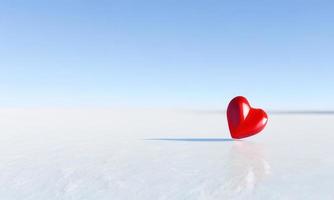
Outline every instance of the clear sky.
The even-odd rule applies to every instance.
[[[236,0],[232,1],[190,0],[161,1],[157,0],[147,1],[110,0],[82,1],[76,0],[36,1],[0,0],[0,107],[25,106],[125,106],[211,108],[224,108],[231,97],[244,94],[254,105],[269,109],[334,109],[334,1],[310,0],[268,0],[256,1]]]

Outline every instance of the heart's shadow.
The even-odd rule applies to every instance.
[[[145,140],[162,141],[168,141],[185,142],[232,142],[239,141],[241,140],[236,140],[228,138],[150,138],[148,139],[143,139]]]

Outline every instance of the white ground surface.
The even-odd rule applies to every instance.
[[[334,199],[334,115],[271,115],[266,129],[261,134],[242,141],[234,141],[226,140],[229,136],[225,115],[221,114],[182,111],[126,109],[121,110],[109,109],[0,109],[0,199],[7,200],[17,199],[32,200],[75,199],[82,200],[113,199],[149,200],[170,199],[266,199]],[[165,138],[175,140],[158,140]]]

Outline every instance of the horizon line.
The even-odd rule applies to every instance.
[[[296,115],[300,114],[309,115],[334,115],[334,110],[297,110],[271,110],[267,111],[268,114],[279,115],[291,115],[296,114]],[[215,114],[219,114],[226,113],[226,110],[201,110],[203,111],[198,110],[194,112],[200,113]]]

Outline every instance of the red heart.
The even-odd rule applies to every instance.
[[[248,101],[245,97],[239,96],[231,100],[228,106],[227,111],[227,115],[228,123],[230,131],[232,138],[239,139],[247,137],[254,135],[258,133],[264,129],[267,123],[268,119],[266,112],[261,109],[256,109],[251,107]]]

